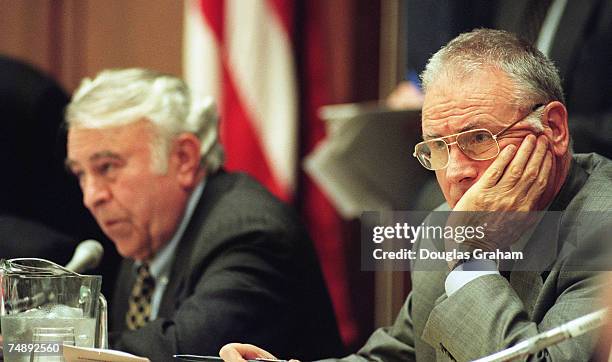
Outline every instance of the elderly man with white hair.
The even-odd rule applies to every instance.
[[[110,306],[111,324],[111,347],[148,357],[154,361],[170,360],[173,354],[215,354],[223,344],[235,340],[253,341],[281,354],[296,353],[307,359],[338,353],[341,346],[334,316],[312,244],[295,214],[246,175],[226,172],[222,169],[223,151],[218,141],[218,118],[212,101],[196,99],[181,79],[141,69],[105,70],[92,80],[85,79],[76,91],[67,109],[68,143],[66,165],[78,179],[83,193],[83,202],[125,259],[121,267],[114,299]],[[307,349],[307,345],[319,345],[316,350]]]

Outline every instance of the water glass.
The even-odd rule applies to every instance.
[[[36,327],[33,331],[33,335],[32,344],[36,350],[32,350],[30,358],[30,362],[64,362],[62,345],[68,345],[75,346],[75,329],[72,327]]]

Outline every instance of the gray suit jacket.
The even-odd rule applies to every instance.
[[[593,311],[597,306],[597,300],[603,287],[597,271],[577,271],[576,266],[585,260],[606,261],[606,254],[601,252],[601,235],[611,235],[612,220],[594,222],[590,225],[581,225],[580,234],[568,232],[564,226],[573,224],[573,220],[587,216],[582,220],[590,221],[589,211],[609,211],[612,204],[612,161],[595,154],[575,155],[570,174],[549,210],[565,210],[560,229],[564,232],[559,236],[560,255],[545,272],[513,271],[507,279],[500,275],[483,276],[465,285],[450,297],[445,294],[444,283],[448,272],[437,271],[413,271],[412,276],[412,290],[393,325],[375,331],[366,344],[357,354],[346,357],[343,361],[465,361],[479,358],[511,346],[522,340]],[[584,361],[590,358],[596,338],[591,334],[561,343],[537,354],[531,360]],[[579,235],[578,240],[571,239],[571,235]]]

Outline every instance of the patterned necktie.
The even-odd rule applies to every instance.
[[[128,310],[126,314],[126,325],[131,330],[139,329],[149,322],[151,314],[151,302],[153,293],[155,286],[155,279],[150,275],[149,264],[143,263],[138,267],[136,280],[128,300]]]

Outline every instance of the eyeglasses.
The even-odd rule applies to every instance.
[[[540,108],[544,106],[543,104],[536,104],[528,115],[515,121],[496,134],[494,134],[487,129],[475,129],[462,132],[421,142],[415,145],[413,156],[417,158],[424,167],[429,170],[438,170],[446,168],[449,162],[450,146],[456,144],[463,153],[470,158],[477,161],[488,160],[496,157],[500,151],[498,140],[499,136],[521,121],[527,118]],[[455,142],[448,142],[445,140],[455,136]]]

